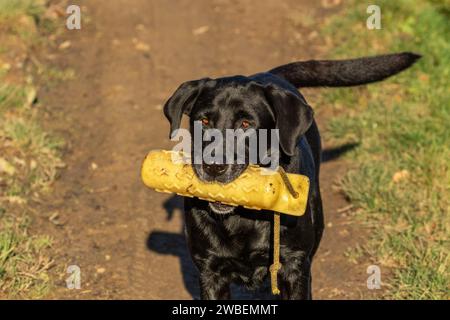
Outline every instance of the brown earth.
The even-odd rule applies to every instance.
[[[83,25],[81,30],[65,31],[57,42],[70,41],[70,46],[50,54],[60,67],[75,69],[76,78],[54,87],[44,87],[39,97],[47,109],[47,125],[65,137],[68,143],[65,159],[67,166],[54,187],[54,191],[40,206],[39,211],[44,212],[37,220],[36,227],[54,237],[55,266],[52,273],[57,280],[49,298],[122,299],[128,298],[161,299],[190,299],[198,297],[197,275],[187,251],[182,231],[183,223],[180,198],[156,193],[145,188],[139,179],[139,169],[144,156],[151,149],[171,148],[168,138],[168,124],[162,113],[162,105],[181,82],[206,76],[215,77],[233,74],[252,74],[295,60],[327,57],[327,46],[316,27],[322,24],[324,19],[336,13],[339,7],[330,6],[334,1],[285,0],[279,1],[190,0],[162,1],[138,0],[86,1],[82,2]],[[328,152],[322,168],[321,180],[327,228],[313,267],[313,297],[317,299],[356,299],[370,296],[366,286],[366,265],[354,264],[344,255],[346,249],[364,240],[364,234],[343,208],[349,205],[333,187],[336,180],[346,169],[345,163]],[[81,267],[81,290],[68,290],[65,284],[67,266],[73,264]],[[321,129],[332,114],[322,107],[317,113]],[[307,90],[306,96],[314,107],[314,99],[321,91]],[[252,298],[252,294],[237,288],[235,297]],[[325,147],[334,147],[325,142]]]

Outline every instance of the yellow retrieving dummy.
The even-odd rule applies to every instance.
[[[309,186],[309,180],[306,176],[295,174],[286,174],[292,186],[299,195],[296,199],[289,191],[281,175],[274,173],[267,169],[251,165],[235,180],[227,184],[203,182],[195,174],[191,165],[182,162],[182,154],[171,151],[151,151],[144,161],[142,168],[142,180],[147,186],[160,192],[175,193],[183,196],[194,197],[209,201],[215,201],[234,206],[240,205],[250,209],[264,209],[301,217],[305,211]]]
[[[274,246],[273,263],[270,267],[272,294],[280,294],[277,283],[277,274],[281,266],[279,259],[280,252],[279,248],[280,216],[277,212],[297,216],[303,215],[305,211],[308,197],[309,185],[309,178],[302,175],[285,173],[280,167],[277,173],[251,164],[236,180],[226,184],[205,182],[200,180],[194,172],[191,165],[183,162],[183,154],[178,152],[160,150],[162,151],[150,151],[143,163],[141,172],[143,183],[159,192],[174,193],[184,196],[195,197],[209,201],[215,201],[234,206],[242,206],[250,209],[275,211],[274,218]]]

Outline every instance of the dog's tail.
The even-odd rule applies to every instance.
[[[403,53],[383,55],[346,60],[315,60],[295,62],[278,67],[271,70],[269,72],[285,79],[297,87],[316,87],[320,86],[333,87],[355,86],[379,81],[396,74],[409,67],[422,56],[408,52]]]

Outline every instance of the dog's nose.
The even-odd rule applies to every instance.
[[[208,175],[212,177],[216,177],[222,175],[227,169],[227,165],[223,164],[203,164],[203,169]]]

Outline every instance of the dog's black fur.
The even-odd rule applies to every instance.
[[[171,125],[171,132],[179,127],[183,113],[189,116],[192,131],[194,121],[208,118],[207,128],[228,129],[238,129],[244,119],[255,129],[279,129],[281,151],[279,164],[287,172],[305,175],[310,178],[310,190],[307,208],[304,215],[297,218],[282,216],[281,239],[281,259],[282,267],[278,275],[282,299],[311,299],[311,264],[322,235],[324,223],[319,185],[319,170],[321,159],[321,143],[318,129],[313,117],[313,111],[297,88],[319,86],[353,86],[382,80],[407,68],[421,56],[411,53],[396,54],[341,61],[311,61],[291,63],[266,72],[247,77],[237,76],[215,79],[206,78],[182,84],[164,106],[164,112]],[[230,283],[237,282],[255,289],[267,276],[272,257],[272,214],[195,199],[185,198],[185,209],[186,235],[192,258],[200,273],[201,298],[206,299],[230,299]],[[205,181],[230,182],[240,175],[247,165],[218,165],[196,164],[193,168],[198,177]]]

